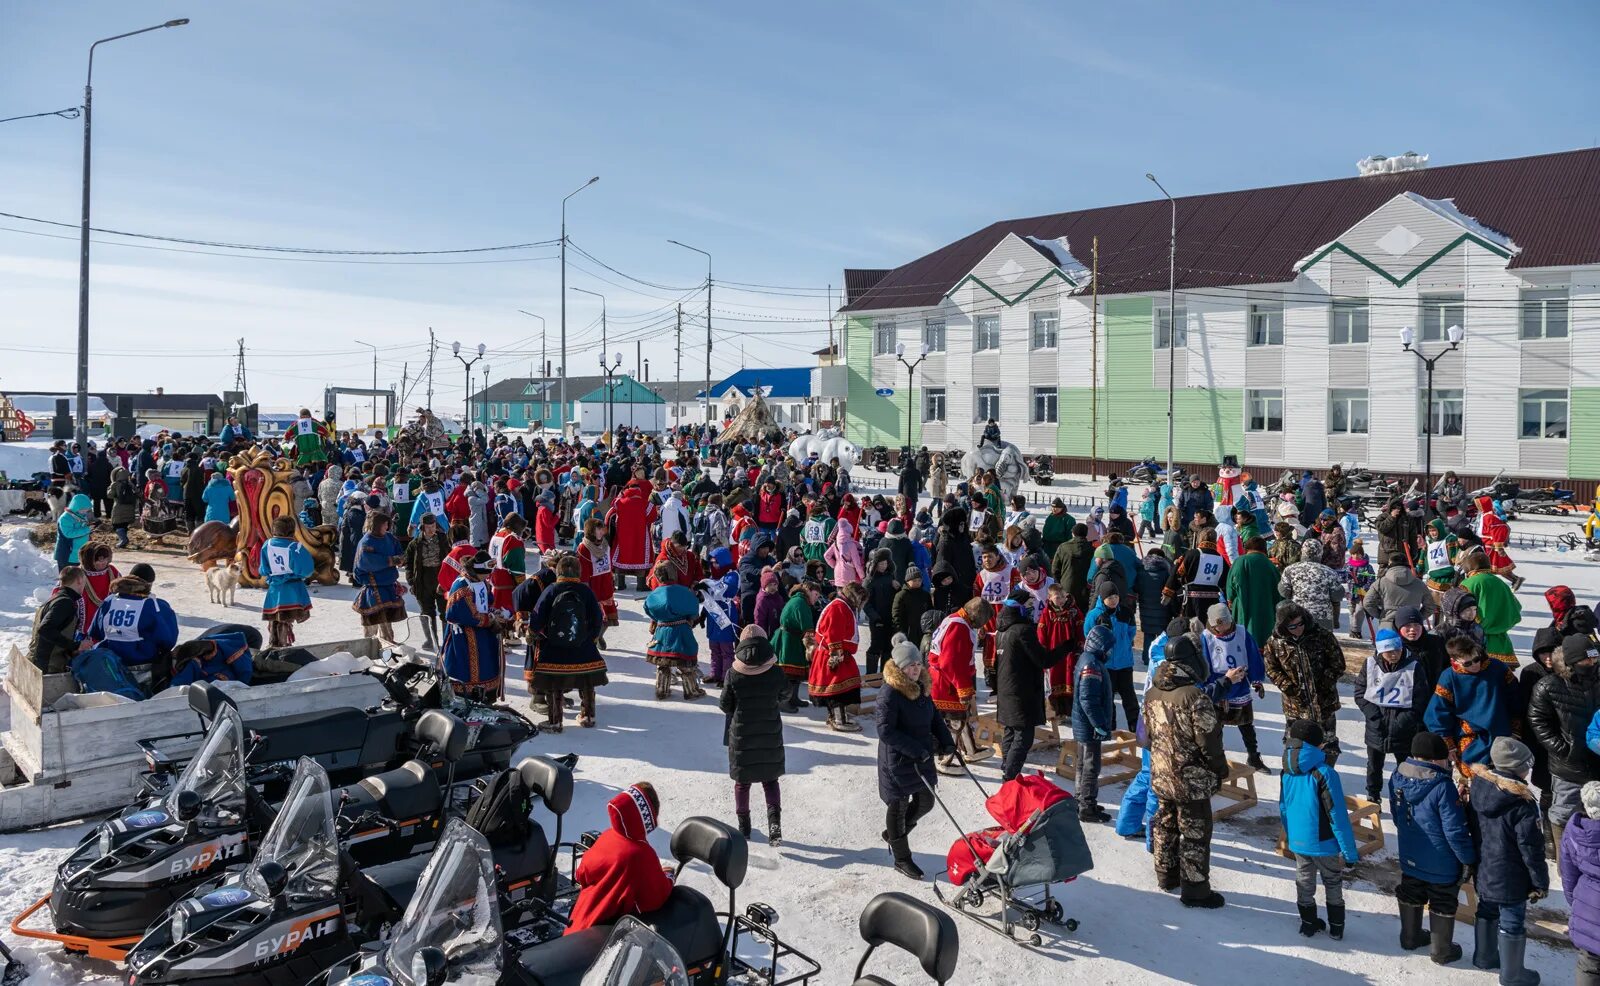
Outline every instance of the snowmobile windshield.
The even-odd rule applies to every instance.
[[[202,823],[217,825],[236,824],[243,818],[246,806],[245,773],[246,752],[243,726],[238,711],[230,706],[222,709],[212,722],[197,752],[184,768],[167,799],[167,810],[176,818],[176,802],[180,792],[193,791],[200,796],[202,807],[199,818]]]
[[[260,867],[269,860],[282,865],[287,873],[285,893],[291,901],[335,896],[338,888],[339,850],[335,825],[335,811],[328,777],[321,765],[306,757],[301,757],[284,803],[263,839],[259,851],[245,873],[244,884],[259,897],[268,898],[272,896],[260,874]]]
[[[683,961],[668,942],[634,917],[626,916],[617,922],[600,955],[581,980],[581,986],[688,986],[689,982]]]
[[[405,986],[425,986],[412,978],[419,951],[429,946],[442,950],[448,961],[449,983],[491,986],[499,981],[502,959],[501,922],[491,849],[485,837],[458,818],[449,822],[421,876],[416,893],[391,938],[388,966]]]

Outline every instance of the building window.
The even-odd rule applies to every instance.
[[[1464,414],[1464,391],[1460,389],[1436,389],[1433,393],[1433,403],[1428,409],[1424,423],[1426,430],[1424,434],[1429,433],[1444,437],[1459,437],[1463,436]]]
[[[1521,338],[1525,340],[1564,338],[1568,337],[1568,293],[1566,289],[1523,290],[1521,297]]]
[[[923,392],[923,422],[946,422],[946,390],[942,388],[926,388]]]
[[[874,323],[873,346],[873,356],[893,354],[895,345],[895,324],[891,321],[878,321]]]
[[[1284,311],[1281,303],[1250,304],[1248,346],[1281,346],[1283,342],[1283,329]]]
[[[1032,422],[1036,424],[1053,424],[1058,422],[1058,391],[1052,387],[1037,387],[1032,389]]]
[[[923,331],[923,341],[929,353],[946,351],[946,324],[944,319],[925,319]]]
[[[1056,349],[1058,345],[1059,319],[1058,312],[1054,310],[1036,311],[1031,313],[1031,350],[1047,349]]]
[[[1253,432],[1283,432],[1283,391],[1279,389],[1246,390],[1247,430]]]
[[[1330,394],[1330,434],[1367,434],[1369,430],[1369,404],[1368,391],[1364,389],[1333,389]]]
[[[1564,390],[1525,390],[1520,393],[1521,420],[1520,439],[1568,439],[1568,392]]]
[[[1460,293],[1425,295],[1420,298],[1421,311],[1420,316],[1422,327],[1421,339],[1425,341],[1440,341],[1446,339],[1448,328],[1453,325],[1459,325],[1465,328],[1464,309],[1464,296]]]
[[[1000,415],[1000,396],[998,387],[978,387],[975,392],[975,399],[974,403],[976,420],[980,423],[998,419]]]
[[[974,351],[997,350],[1000,346],[1000,315],[980,315],[975,318],[974,325]]]
[[[523,408],[523,415],[524,419],[529,421],[533,420],[533,404],[529,403],[524,403]]]
[[[1335,345],[1352,344],[1365,344],[1369,342],[1369,305],[1367,299],[1343,298],[1333,300],[1331,310],[1330,343]]]
[[[1154,348],[1159,349],[1172,348],[1172,334],[1174,321],[1176,325],[1176,348],[1187,348],[1187,323],[1186,306],[1180,303],[1176,309],[1176,319],[1171,318],[1171,309],[1167,306],[1159,305],[1154,308]]]

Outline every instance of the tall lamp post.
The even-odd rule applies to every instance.
[[[99,40],[90,45],[82,115],[84,127],[80,247],[77,390],[77,407],[75,438],[81,448],[87,448],[87,419],[89,340],[89,321],[88,317],[90,244],[91,183],[92,72],[95,49],[98,45],[158,30],[183,26],[190,22],[186,17]]]
[[[545,339],[546,333],[546,321],[544,317],[528,311],[519,309],[519,313],[538,319],[541,323],[541,356],[538,375],[541,400],[540,416],[541,428],[543,428],[548,413],[547,404],[548,393],[547,388],[547,365]]]
[[[711,424],[711,393],[710,388],[711,376],[712,330],[712,258],[709,252],[688,245],[674,239],[669,239],[668,243],[702,254],[707,260],[706,293],[706,326],[707,334],[705,371],[706,423]]]
[[[1145,177],[1154,184],[1168,200],[1171,206],[1171,220],[1169,244],[1169,290],[1168,379],[1167,412],[1168,422],[1166,474],[1170,485],[1174,474],[1175,392],[1175,369],[1178,322],[1175,299],[1176,201],[1154,175],[1147,172]]]
[[[357,340],[351,340],[358,344],[373,349],[373,365],[371,407],[371,418],[373,424],[376,420],[376,406],[378,370],[378,349],[376,345]]]
[[[1457,350],[1464,337],[1464,328],[1458,324],[1447,328],[1448,348],[1429,358],[1412,345],[1417,341],[1412,327],[1406,326],[1399,331],[1403,350],[1416,356],[1426,368],[1426,396],[1424,405],[1425,471],[1422,493],[1424,505],[1430,503],[1431,487],[1431,460],[1433,379],[1437,363],[1447,354]],[[1437,514],[1437,503],[1434,508]]]
[[[897,359],[908,371],[906,451],[908,455],[914,446],[912,434],[913,419],[912,404],[914,396],[914,375],[917,368],[927,357],[928,351],[926,341],[919,346],[919,358],[914,362],[908,362],[905,357],[906,349],[904,343],[897,343],[895,351]]]
[[[605,377],[606,398],[605,429],[606,433],[611,436],[611,443],[615,445],[615,436],[611,434],[613,430],[613,401],[612,378],[614,373],[622,365],[622,354],[618,352],[613,354],[614,363],[608,364],[603,349],[599,356],[599,362]]]
[[[560,254],[561,282],[560,334],[560,390],[559,394],[561,413],[564,417],[567,404],[566,375],[567,358],[566,315],[566,257],[567,233],[565,213],[567,200],[600,180],[599,176],[595,176],[563,198],[561,204]],[[565,425],[564,419],[559,430],[564,433]]]
[[[482,343],[477,344],[477,355],[469,361],[461,355],[462,346],[459,341],[451,343],[453,355],[464,365],[465,391],[464,396],[463,435],[468,434],[472,421],[470,410],[471,369],[474,364],[483,358],[486,352],[486,345]],[[487,384],[485,390],[485,404],[487,404]]]

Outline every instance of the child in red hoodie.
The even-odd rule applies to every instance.
[[[1047,668],[1050,684],[1050,705],[1057,722],[1070,722],[1075,664],[1084,644],[1083,617],[1069,593],[1060,583],[1052,583],[1048,590],[1047,603],[1037,623],[1037,639],[1055,662]]]
[[[648,913],[663,907],[674,885],[648,841],[648,834],[657,827],[659,799],[649,782],[640,782],[625,789],[608,802],[609,827],[584,854],[575,874],[579,889],[567,934],[614,922],[623,915]]]

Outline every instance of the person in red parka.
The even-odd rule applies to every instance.
[[[982,628],[994,618],[993,607],[981,597],[975,597],[944,619],[932,634],[927,659],[930,674],[929,693],[938,712],[955,738],[959,751],[975,754],[976,746],[971,718],[976,714],[976,655],[981,652]],[[941,759],[941,770],[960,772],[954,755]]]
[[[776,481],[769,479],[763,486],[757,501],[756,524],[770,534],[776,536],[787,508],[786,500]]]
[[[575,875],[579,890],[566,934],[614,922],[624,915],[649,913],[663,907],[674,885],[648,841],[648,834],[658,825],[659,799],[649,782],[640,782],[623,790],[608,802],[609,831],[604,832],[584,854]]]
[[[640,487],[630,483],[614,500],[607,514],[607,527],[611,531],[612,561],[619,591],[625,587],[625,579],[628,574],[635,574],[637,588],[642,592],[655,553],[651,535],[651,527],[658,518],[658,509]]]

